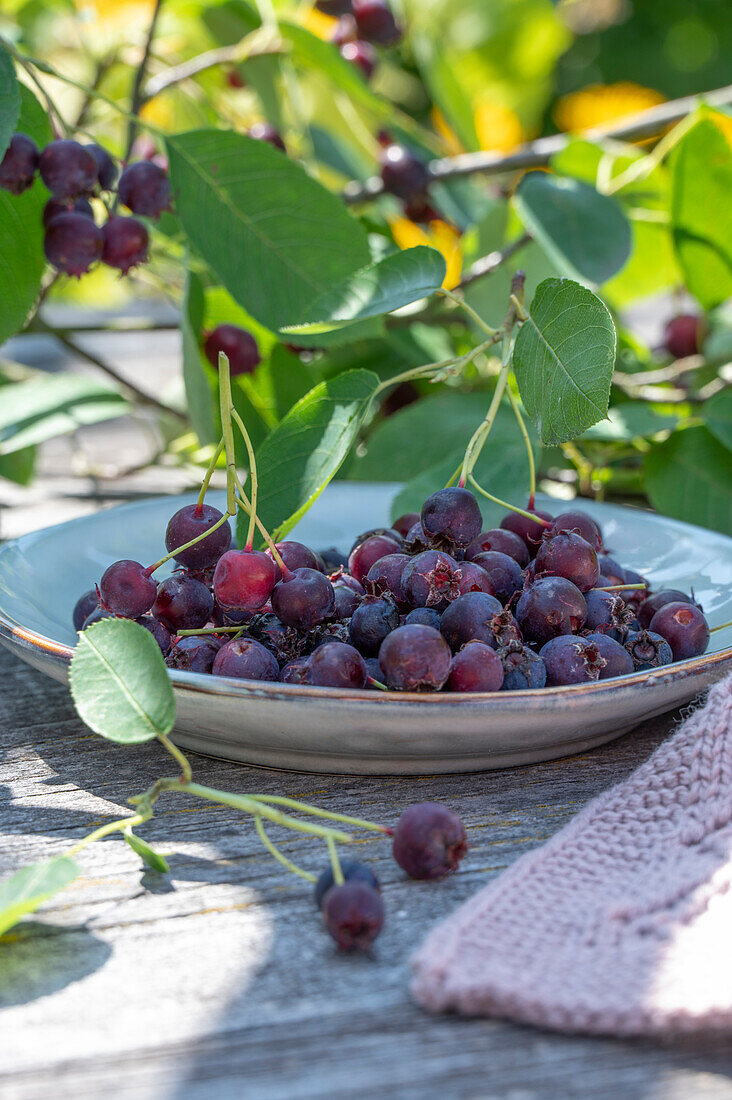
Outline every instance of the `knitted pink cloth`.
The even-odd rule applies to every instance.
[[[523,857],[437,927],[428,936],[413,959],[413,995],[425,1008],[502,1017],[563,1031],[631,1035],[732,1028],[732,676],[711,689],[707,703],[626,780],[593,801],[544,846]]]

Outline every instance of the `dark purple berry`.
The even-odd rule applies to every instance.
[[[467,835],[462,821],[455,813],[443,804],[432,802],[421,802],[408,807],[401,816],[394,830],[393,845],[393,855],[397,863],[411,878],[422,880],[437,879],[455,871],[468,849]]]
[[[62,214],[73,212],[84,215],[94,221],[94,213],[91,204],[87,198],[82,196],[70,203],[60,199],[52,198],[45,204],[42,216],[44,228],[48,228],[52,220]]]
[[[466,560],[472,561],[480,553],[490,551],[497,551],[513,558],[524,569],[529,563],[529,555],[525,541],[512,531],[499,528],[481,532],[467,547],[465,553]]]
[[[362,656],[353,646],[337,641],[331,641],[318,646],[310,656],[309,665],[308,682],[313,685],[345,689],[361,688],[365,687],[367,672]]]
[[[350,881],[331,888],[323,898],[322,911],[326,927],[339,948],[344,951],[366,951],[379,934],[384,922],[384,907],[380,892],[367,883],[360,881]]]
[[[643,629],[638,632],[629,634],[624,643],[625,648],[632,658],[636,672],[670,664],[673,660],[673,652],[668,642],[660,634]]]
[[[487,573],[478,563],[467,561],[459,561],[456,566],[456,573],[458,580],[460,595],[473,591],[479,591],[492,593],[492,585]]]
[[[515,512],[508,513],[500,522],[501,528],[512,532],[519,536],[524,542],[531,558],[535,557],[544,533],[547,529],[547,524],[554,520],[550,513],[532,508],[527,508],[526,511],[536,516],[538,520],[545,522],[539,522],[529,519],[525,516]]]
[[[584,639],[570,635],[563,635],[551,639],[541,649],[539,655],[546,666],[547,686],[561,686],[598,680],[605,665],[605,660],[601,657],[597,645]]]
[[[363,532],[355,538],[349,551],[349,555],[355,551],[362,543],[371,538],[377,536],[383,536],[390,539],[396,543],[399,550],[402,550],[403,539],[400,533],[393,527],[387,528],[381,527],[379,528],[373,528]]]
[[[424,195],[418,195],[403,203],[403,209],[404,217],[413,222],[420,224],[429,224],[430,222],[444,220],[441,214],[432,203],[428,201]]]
[[[517,561],[508,555],[497,551],[492,550],[478,554],[474,559],[474,564],[479,566],[487,575],[489,583],[486,590],[496,597],[504,606],[523,585],[523,573]]]
[[[274,613],[265,613],[254,616],[247,624],[247,633],[253,637],[272,652],[282,666],[303,655],[304,642],[302,636],[295,628],[283,625]]]
[[[256,140],[265,142],[273,146],[282,152],[286,154],[286,145],[281,135],[277,129],[268,122],[257,122],[248,130],[248,136]]]
[[[47,259],[56,269],[70,275],[79,277],[87,272],[94,263],[101,259],[103,248],[103,234],[90,218],[83,214],[71,211],[54,217],[47,227],[44,239],[44,252]]]
[[[403,625],[423,625],[431,627],[436,630],[440,630],[441,615],[433,608],[420,607],[412,610],[406,616]]]
[[[388,3],[384,0],[352,0],[352,11],[357,25],[360,39],[383,45],[393,45],[401,39],[401,31],[397,25]]]
[[[97,606],[84,621],[81,629],[84,630],[98,622],[111,618],[116,618],[116,616],[111,612],[99,606]]]
[[[287,569],[291,571],[300,568],[313,569],[322,572],[326,572],[321,557],[302,543],[294,541],[283,541],[275,544],[280,555]],[[268,556],[273,557],[271,550],[268,548],[265,552]]]
[[[597,552],[602,549],[602,534],[598,524],[585,513],[577,510],[571,510],[557,516],[554,520],[551,527],[545,534],[545,538],[552,538],[559,533],[571,533],[582,537]]]
[[[657,592],[647,597],[641,604],[638,610],[637,615],[641,628],[648,629],[656,612],[666,605],[672,603],[683,603],[695,606],[700,610],[702,610],[693,598],[678,590],[669,589]]]
[[[151,613],[173,633],[183,630],[199,630],[210,621],[214,606],[213,596],[207,587],[201,582],[183,574],[173,574],[158,586],[156,598]]]
[[[439,690],[445,683],[449,673],[451,656],[449,647],[439,631],[427,626],[415,625],[405,625],[394,630],[385,638],[379,650],[379,661],[387,686],[394,690],[406,691]]]
[[[201,635],[197,636],[186,636],[175,639],[166,660],[168,667],[183,671],[205,674],[211,674],[216,655],[221,647],[221,641],[214,635]]]
[[[607,679],[633,672],[634,668],[633,660],[622,644],[614,638],[604,633],[592,633],[585,636],[585,641],[596,645],[601,658],[605,660],[605,667],[601,669],[599,679]]]
[[[367,865],[351,860],[341,860],[340,865],[345,882],[355,881],[364,882],[378,892],[382,891],[377,877]],[[328,865],[320,874],[314,886],[314,897],[316,908],[321,909],[323,900],[328,891],[334,886],[334,878],[332,866]]]
[[[598,562],[601,573],[601,575],[607,578],[610,584],[625,584],[626,571],[608,554],[603,550],[598,556]]]
[[[172,640],[171,633],[165,625],[151,615],[145,615],[135,620],[138,624],[148,630],[158,644],[163,656],[167,656],[170,650]]]
[[[118,200],[135,214],[158,219],[160,213],[170,208],[170,184],[166,171],[157,164],[149,160],[141,160],[124,167],[118,183]]]
[[[375,70],[378,59],[378,55],[372,45],[365,41],[357,40],[343,43],[340,47],[340,54],[343,59],[357,66],[361,71],[365,79],[369,80]]]
[[[504,671],[503,690],[522,690],[543,688],[546,683],[546,668],[543,661],[539,655],[519,641],[511,641],[497,650],[497,656],[501,661]]]
[[[480,533],[483,521],[480,508],[474,495],[464,488],[455,487],[440,490],[431,495],[423,505],[420,518],[423,529],[427,537],[435,547],[443,548],[450,552],[457,548],[465,549]]]
[[[139,220],[129,217],[111,216],[102,228],[103,242],[102,261],[108,266],[127,274],[130,269],[148,260],[149,235],[147,229]]]
[[[669,320],[665,327],[663,341],[668,352],[676,359],[684,358],[698,354],[705,334],[705,326],[701,317],[691,314],[681,314]]]
[[[381,161],[381,178],[385,190],[406,201],[417,195],[422,195],[430,183],[430,176],[425,164],[403,145],[391,144],[383,150]]]
[[[404,541],[405,549],[411,554],[416,554],[424,551],[430,548],[430,542],[422,527],[421,521],[417,520],[408,531]]]
[[[388,595],[396,603],[397,607],[403,610],[409,605],[402,584],[402,575],[405,567],[411,559],[407,555],[400,553],[392,553],[380,558],[371,566],[364,581],[364,587],[367,592],[373,595]]]
[[[333,587],[328,577],[318,570],[307,568],[298,568],[284,578],[274,587],[271,597],[272,608],[283,623],[303,631],[311,630],[316,624],[332,617],[335,609],[335,597]]]
[[[420,522],[420,517],[418,513],[413,512],[404,514],[395,520],[392,526],[405,540],[411,529],[415,524]]]
[[[596,552],[584,538],[572,532],[563,532],[546,539],[538,550],[535,561],[536,575],[562,576],[571,581],[583,592],[588,591],[597,585],[600,574]]]
[[[171,517],[166,530],[165,541],[166,549],[170,553],[207,531],[222,519],[222,514],[218,509],[206,504],[190,504],[181,508]],[[193,546],[173,555],[176,562],[190,569],[203,570],[216,564],[220,557],[230,548],[232,535],[229,523],[225,522],[212,533]]]
[[[306,656],[295,658],[284,665],[281,671],[281,679],[284,683],[301,685],[309,683],[308,675],[310,658]]]
[[[369,536],[354,547],[349,556],[348,568],[351,575],[362,584],[371,568],[379,559],[388,555],[401,553],[401,542],[385,534],[375,534]]]
[[[232,640],[223,645],[216,655],[212,670],[213,674],[238,679],[250,679],[264,681],[278,681],[280,677],[279,665],[273,654],[256,640],[244,636]]]
[[[450,604],[442,614],[440,622],[440,631],[453,652],[459,651],[464,645],[473,640],[481,641],[495,648],[496,642],[493,627],[494,619],[504,611],[500,603],[492,594],[480,592],[471,592],[460,596]]]
[[[380,683],[382,682],[383,674],[377,657],[372,656],[370,657],[364,657],[364,661],[368,677],[375,680]],[[377,690],[373,685],[367,683],[367,686]]]
[[[403,571],[402,584],[406,598],[413,607],[424,606],[442,610],[460,595],[460,579],[457,573],[457,563],[451,556],[439,550],[428,550],[414,556]]]
[[[235,325],[222,323],[206,336],[204,347],[206,356],[213,367],[218,370],[220,351],[228,357],[231,377],[253,373],[261,360],[257,343],[253,336],[247,331]]]
[[[125,559],[114,563],[105,571],[100,582],[100,591],[103,607],[114,614],[130,618],[138,618],[150,610],[155,600],[157,592],[156,583],[141,564],[133,560]]]
[[[582,594],[572,582],[562,577],[548,577],[539,579],[520,595],[516,608],[516,618],[525,638],[543,645],[553,637],[575,633],[581,629],[584,624],[587,612],[586,603]]]
[[[351,642],[365,657],[378,654],[381,645],[385,638],[399,626],[400,620],[398,609],[390,598],[383,596],[371,596],[367,595],[353,613],[349,625],[349,634]]]
[[[687,603],[675,602],[666,604],[655,613],[650,624],[650,630],[666,639],[671,648],[674,660],[678,661],[699,656],[706,651],[710,637],[710,631],[707,621],[699,608]]]
[[[333,585],[335,601],[334,616],[337,620],[349,620],[361,602],[362,597],[355,592],[349,587],[343,584],[337,583]]]
[[[73,610],[72,617],[74,629],[77,631],[81,630],[87,617],[99,606],[99,599],[96,588],[86,591],[77,601]]]
[[[66,200],[73,200],[82,195],[90,194],[98,181],[98,168],[96,158],[89,149],[72,140],[56,140],[47,145],[39,155],[39,169],[42,180],[54,197]]]
[[[504,677],[503,666],[494,649],[480,641],[470,641],[452,658],[446,689],[455,692],[490,692],[500,690]]]
[[[586,631],[591,632],[598,631],[616,637],[627,629],[633,618],[633,613],[626,606],[622,598],[614,593],[593,589],[585,593],[585,598],[587,613],[584,626]]]
[[[214,573],[213,588],[217,603],[225,610],[238,610],[252,613],[261,609],[270,598],[279,577],[279,569],[272,560],[264,552],[252,550],[248,551],[228,550],[219,559]]]
[[[84,146],[94,157],[97,164],[97,170],[99,183],[102,190],[112,190],[115,184],[118,172],[117,167],[113,159],[107,151],[101,146],[95,143]]]
[[[39,161],[39,151],[37,145],[28,135],[19,132],[14,134],[0,164],[0,187],[14,195],[20,195],[33,184]]]

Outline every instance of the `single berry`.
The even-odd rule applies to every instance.
[[[389,597],[367,595],[353,612],[349,625],[349,635],[351,643],[365,656],[372,656],[378,654],[381,645],[385,638],[401,624],[397,607]]]
[[[111,216],[102,228],[103,242],[102,260],[107,266],[117,269],[126,275],[131,268],[148,261],[149,236],[147,229],[139,220],[129,217]]]
[[[473,564],[478,565],[486,574],[489,582],[486,590],[496,597],[504,606],[523,585],[523,573],[517,561],[508,555],[494,550],[483,552],[475,556]]]
[[[394,830],[393,845],[393,855],[397,863],[411,878],[425,880],[440,878],[455,870],[469,848],[465,828],[459,816],[443,804],[432,802],[421,802],[408,807],[401,816]]]
[[[204,344],[204,349],[206,356],[213,367],[218,370],[220,351],[228,357],[231,377],[253,373],[261,360],[257,343],[253,336],[247,331],[235,325],[223,323],[219,325],[207,335]]]
[[[381,683],[383,678],[383,674],[377,657],[371,656],[364,658],[367,674],[369,678]],[[367,682],[367,688],[374,690],[380,690],[370,683]]]
[[[341,860],[340,865],[345,882],[355,881],[364,882],[377,891],[381,891],[379,880],[372,870],[367,865],[351,860]],[[314,886],[314,897],[316,908],[321,909],[324,898],[327,893],[334,885],[333,867],[329,864],[320,874]]]
[[[173,633],[183,630],[197,630],[205,626],[211,618],[214,606],[213,596],[207,587],[201,582],[183,574],[174,574],[159,585],[152,609],[153,616],[160,621]]]
[[[78,599],[73,609],[72,618],[74,629],[77,631],[81,630],[85,621],[94,610],[99,607],[99,599],[96,588],[87,591]]]
[[[295,658],[284,665],[281,671],[281,679],[283,683],[303,685],[309,683],[308,675],[310,658],[306,656]]]
[[[361,688],[365,687],[367,672],[362,656],[353,646],[337,641],[329,641],[317,647],[310,656],[308,682],[313,685],[345,689]]]
[[[597,586],[600,573],[597,556],[592,546],[581,536],[572,532],[561,532],[546,539],[538,550],[535,560],[535,569],[537,577],[541,574],[564,577],[574,583],[583,593]],[[476,559],[483,564],[483,554]]]
[[[357,40],[344,42],[340,47],[340,54],[343,59],[358,67],[366,80],[370,79],[376,67],[378,56],[372,45],[368,41]]]
[[[446,682],[450,669],[451,654],[447,643],[439,632],[428,626],[408,625],[393,630],[384,640],[379,650],[379,661],[387,686],[394,690],[406,691],[439,690]]]
[[[525,638],[543,645],[553,637],[574,633],[580,630],[584,624],[587,612],[586,603],[582,594],[573,583],[562,577],[548,577],[539,579],[521,594],[516,607],[516,618]]]
[[[396,519],[393,524],[393,529],[397,531],[405,539],[415,524],[420,522],[420,517],[418,513],[411,512],[404,514]]]
[[[636,672],[670,664],[673,660],[673,652],[668,642],[660,635],[645,629],[629,634],[624,643],[625,648],[632,658]]]
[[[277,129],[268,122],[257,122],[248,130],[248,136],[256,140],[265,142],[273,146],[282,152],[286,154],[286,145],[281,135]]]
[[[430,177],[425,164],[403,145],[391,144],[384,149],[381,160],[381,178],[385,190],[406,201],[424,192],[429,185]]]
[[[111,612],[99,606],[97,608],[93,609],[82,625],[82,630],[85,630],[96,623],[106,619],[119,617]]]
[[[99,183],[102,190],[113,190],[117,177],[118,171],[114,160],[104,148],[95,143],[84,146],[93,156],[97,164],[97,170]]]
[[[368,949],[381,931],[384,921],[384,906],[380,893],[366,882],[358,881],[350,881],[331,888],[323,898],[322,911],[326,927],[339,948],[344,951],[364,951]]]
[[[213,674],[238,679],[250,679],[264,681],[278,681],[280,677],[279,665],[273,654],[256,640],[244,636],[230,641],[223,645],[216,655],[212,670]]]
[[[300,568],[314,569],[320,572],[325,572],[325,566],[320,556],[302,543],[294,541],[283,541],[276,544],[277,549],[287,569],[291,571]],[[273,558],[272,551],[268,548],[265,552],[269,557]],[[281,571],[278,564],[278,572],[281,577]]]
[[[502,614],[503,609],[499,601],[492,594],[481,592],[471,592],[460,596],[450,604],[442,614],[440,624],[440,631],[454,653],[459,651],[464,645],[473,640],[481,641],[495,648],[496,644],[493,623],[495,617]]]
[[[626,570],[621,566],[605,551],[601,551],[598,555],[598,561],[601,575],[607,578],[610,584],[626,584]]]
[[[420,607],[414,609],[407,614],[402,625],[422,625],[431,627],[436,630],[440,629],[441,614],[433,608]]]
[[[617,639],[626,632],[633,617],[632,611],[626,607],[624,600],[613,593],[593,589],[585,593],[585,600],[587,611],[584,627],[587,632],[599,632],[609,635]]]
[[[676,359],[684,358],[698,354],[705,335],[705,326],[703,320],[698,316],[690,314],[680,314],[668,321],[664,331],[663,342],[668,352]]]
[[[48,228],[52,220],[61,214],[65,214],[75,212],[85,216],[94,221],[94,213],[91,204],[87,198],[82,196],[71,203],[60,199],[52,198],[45,204],[42,216],[44,228]]]
[[[311,568],[297,568],[276,584],[272,592],[271,599],[273,610],[283,623],[303,631],[311,630],[316,624],[332,617],[335,607],[335,595],[329,578],[319,571]]]
[[[497,656],[501,661],[504,671],[503,690],[522,690],[543,688],[546,683],[546,667],[541,657],[528,647],[523,645],[520,641],[511,641],[497,650]]]
[[[46,230],[44,241],[44,252],[47,259],[56,269],[78,277],[86,273],[95,262],[101,259],[103,248],[103,234],[90,218],[82,213],[72,212],[60,214],[52,219]]]
[[[359,38],[382,45],[394,45],[401,39],[401,32],[386,0],[352,0],[352,10],[359,32]]]
[[[253,550],[249,551],[228,550],[218,560],[214,574],[213,588],[215,597],[219,605],[226,610],[238,610],[252,613],[263,608],[271,596],[279,577],[279,569],[265,553]]]
[[[428,224],[434,221],[446,221],[434,205],[423,195],[417,195],[403,203],[403,209],[404,217],[409,220],[418,224]]]
[[[221,646],[220,640],[215,635],[201,635],[197,636],[186,636],[175,639],[166,660],[168,667],[183,671],[207,674],[212,672],[214,660]]]
[[[170,208],[170,184],[166,171],[151,160],[141,160],[128,165],[122,172],[118,185],[118,200],[135,214],[153,218],[158,218],[162,212]]]
[[[295,628],[283,625],[274,613],[263,613],[255,616],[247,624],[247,633],[258,641],[273,653],[281,667],[293,660],[303,655],[304,643],[302,635]]]
[[[230,548],[232,535],[230,524],[226,521],[212,533],[191,547],[178,553],[176,550],[213,527],[222,517],[222,513],[217,509],[204,503],[187,505],[178,510],[171,518],[167,526],[165,537],[166,551],[174,553],[175,561],[189,569],[202,570],[216,564],[221,556]]]
[[[171,633],[165,625],[151,615],[145,615],[134,620],[141,626],[148,630],[157,643],[164,657],[167,656],[170,650],[172,641]]]
[[[230,69],[225,74],[225,79],[226,83],[230,88],[238,90],[245,87],[245,81],[237,69]]]
[[[510,512],[500,521],[500,527],[505,530],[511,531],[519,536],[524,542],[531,558],[535,557],[544,533],[547,528],[546,524],[551,522],[553,518],[550,513],[532,508],[527,508],[526,511],[536,516],[538,520],[532,520],[516,512]]]
[[[100,591],[103,607],[114,614],[129,618],[138,618],[150,610],[155,600],[157,592],[156,583],[141,564],[133,560],[125,559],[111,564],[103,575],[100,582]]]
[[[597,552],[602,549],[602,533],[599,525],[584,512],[576,510],[571,510],[556,516],[550,529],[545,532],[544,538],[552,538],[559,533],[571,533],[582,537]]]
[[[490,692],[500,690],[504,677],[503,666],[494,649],[480,641],[470,641],[452,659],[446,687],[448,691],[463,692]]]
[[[72,140],[56,140],[47,145],[39,155],[39,169],[41,178],[54,197],[67,200],[73,200],[82,195],[90,194],[98,181],[98,167],[96,158],[89,149]]]
[[[489,551],[496,551],[512,557],[524,569],[529,563],[529,555],[525,541],[512,531],[497,528],[481,532],[465,549],[465,558],[471,562],[478,554]]]
[[[699,656],[705,652],[709,643],[710,631],[705,617],[699,608],[687,603],[674,602],[666,604],[657,611],[651,620],[649,630],[664,637],[671,648],[674,660],[678,661]]]
[[[418,554],[430,548],[430,541],[422,527],[421,521],[417,520],[409,530],[404,540],[404,546],[408,553],[413,554]]]
[[[306,652],[311,653],[323,645],[334,642],[350,645],[349,623],[345,621],[329,621],[316,625],[305,637]]]
[[[28,135],[18,132],[13,135],[0,164],[0,187],[14,195],[20,195],[33,184],[39,163],[39,151],[37,145]]]
[[[402,577],[402,583],[405,595],[413,607],[424,606],[442,610],[460,595],[460,581],[457,571],[457,562],[446,553],[436,550],[428,550],[414,556],[405,568]]]
[[[395,542],[400,550],[403,548],[403,539],[399,532],[392,527],[388,528],[382,527],[370,529],[359,534],[354,540],[349,552],[349,556],[363,543],[368,539],[377,536],[382,536],[390,539]]]
[[[388,595],[396,604],[402,610],[408,607],[408,601],[405,595],[402,584],[402,575],[405,567],[411,559],[406,554],[398,553],[392,553],[378,559],[370,568],[363,583],[366,591],[373,595]]]
[[[464,549],[480,534],[482,523],[480,508],[474,495],[466,489],[456,487],[439,490],[429,497],[423,505],[420,518],[423,530],[434,546],[452,551],[456,548]]]
[[[695,606],[702,610],[693,598],[678,590],[669,589],[660,591],[648,596],[640,605],[637,615],[641,628],[648,629],[656,612],[666,605],[672,603],[683,603]]]
[[[584,640],[588,643],[594,644],[597,648],[601,658],[606,662],[599,675],[599,679],[607,679],[633,672],[634,668],[633,659],[621,643],[614,638],[604,633],[589,633]]]
[[[315,0],[315,7],[320,11],[330,16],[335,17],[346,15],[351,12],[351,0]]]
[[[335,601],[334,616],[337,620],[349,620],[361,602],[362,596],[346,585],[341,583],[335,583],[333,586]]]
[[[460,595],[473,591],[493,592],[491,581],[486,571],[478,563],[467,561],[459,561],[456,566],[456,573],[458,580]]]
[[[401,539],[397,540],[385,534],[372,534],[356,545],[349,555],[348,568],[351,575],[362,584],[371,568],[379,559],[388,555],[401,553]]]
[[[598,680],[606,664],[596,644],[571,635],[564,635],[553,638],[542,647],[539,654],[546,667],[547,686],[561,686]]]

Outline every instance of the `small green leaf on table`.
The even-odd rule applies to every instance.
[[[73,700],[80,717],[93,731],[110,740],[130,744],[144,742],[171,732],[175,719],[175,705],[171,683],[159,647],[148,630],[133,621],[115,618],[101,621],[81,633],[70,664],[69,679]]]
[[[161,856],[145,841],[131,831],[131,828],[124,831],[124,838],[127,843],[144,862],[149,867],[159,873],[167,873],[169,870],[169,866],[166,860]]]
[[[698,426],[675,432],[664,442],[652,448],[645,457],[646,490],[652,505],[661,512],[680,519],[732,535],[732,452],[724,446],[704,427]]]
[[[79,870],[74,861],[67,857],[61,856],[22,868],[5,881],[0,882],[0,935],[7,931],[24,916],[36,911],[44,902],[67,886],[78,876]]]
[[[616,335],[612,317],[603,302],[588,289],[568,279],[548,279],[540,284],[516,339],[513,355],[513,366],[524,406],[538,427],[542,443],[553,445],[571,440],[607,415],[616,347]]]

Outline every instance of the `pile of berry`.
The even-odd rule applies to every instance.
[[[181,508],[170,520],[166,534],[168,554],[179,568],[158,586],[151,575],[167,558],[149,567],[128,559],[109,566],[98,586],[82,596],[73,612],[77,631],[109,615],[135,619],[153,633],[170,668],[244,679],[339,688],[414,691],[488,692],[590,682],[655,667],[703,654],[711,633],[701,609],[691,596],[672,590],[651,593],[643,576],[619,565],[604,548],[600,528],[586,513],[573,510],[554,517],[543,511],[510,512],[497,529],[484,531],[477,499],[464,488],[441,489],[427,499],[420,514],[403,515],[391,528],[367,531],[356,540],[347,558],[332,550],[319,554],[297,541],[273,542],[267,551],[231,549],[231,530],[220,511],[202,502]]]

